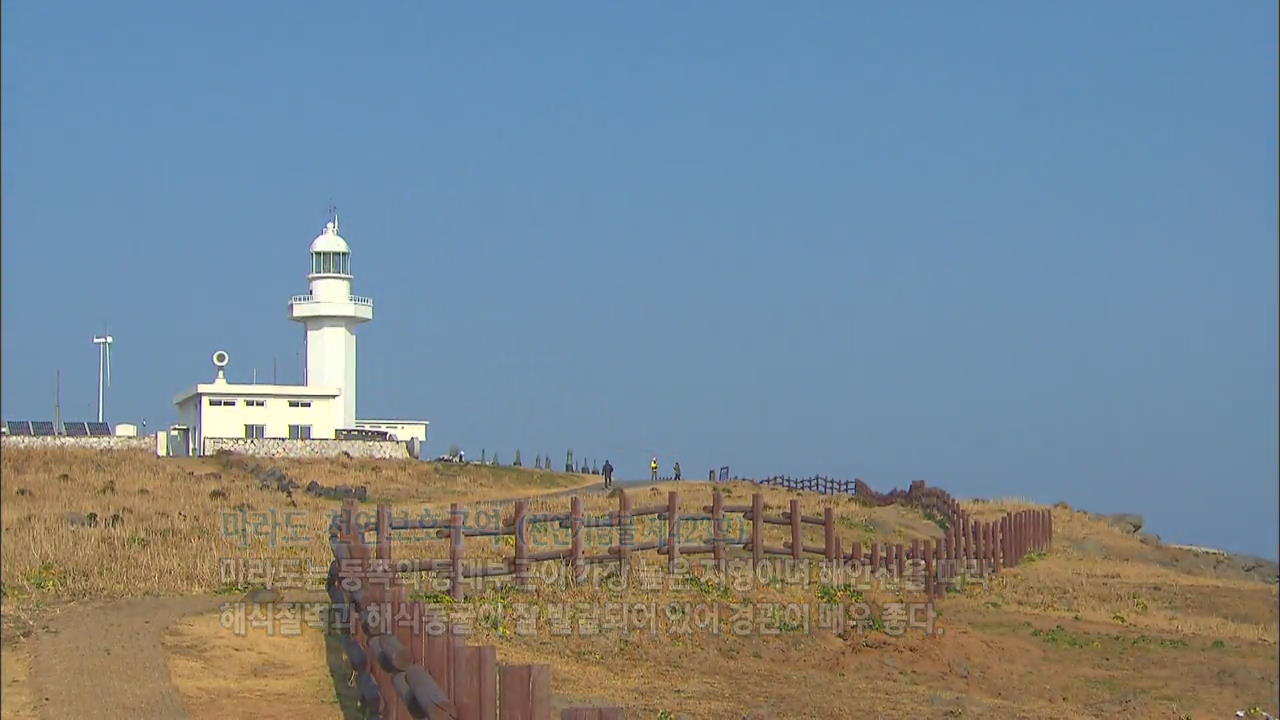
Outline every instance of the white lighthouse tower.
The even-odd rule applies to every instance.
[[[335,387],[341,391],[336,403],[335,428],[356,428],[356,343],[355,326],[373,318],[373,300],[351,294],[352,281],[349,245],[338,233],[337,214],[310,246],[309,294],[292,296],[289,305],[290,319],[304,324],[306,341],[305,385]]]

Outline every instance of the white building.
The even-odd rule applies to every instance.
[[[230,359],[224,351],[213,354],[217,375],[211,383],[197,384],[174,397],[179,422],[170,430],[166,454],[203,454],[205,438],[261,438],[326,439],[386,433],[392,440],[426,442],[428,420],[357,420],[357,358],[355,326],[373,319],[373,299],[351,294],[350,247],[339,234],[336,217],[310,245],[309,294],[293,296],[289,302],[289,318],[305,326],[306,363],[303,385],[241,384],[227,382],[223,369]]]

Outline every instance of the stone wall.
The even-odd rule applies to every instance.
[[[18,448],[78,448],[104,450],[132,450],[141,449],[155,451],[155,437],[150,435],[137,437],[95,436],[76,437],[58,436],[6,436],[0,436],[0,445],[3,449]]]
[[[407,459],[411,457],[406,442],[394,441],[372,441],[313,439],[308,440],[271,438],[259,439],[224,438],[205,438],[203,451],[205,455],[212,455],[220,451],[263,457],[283,457],[306,458],[335,457],[345,453],[353,457],[385,459]]]

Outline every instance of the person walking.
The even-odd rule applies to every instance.
[[[651,482],[658,482],[658,472],[659,464],[655,455],[651,460]]]
[[[679,481],[682,479],[682,475],[681,468],[679,462],[676,462],[673,467],[674,477],[674,481]]]
[[[607,490],[612,484],[613,467],[607,458],[601,469],[604,479],[604,486]]]

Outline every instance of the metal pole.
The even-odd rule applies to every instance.
[[[103,410],[104,388],[103,364],[105,344],[99,344],[100,351],[99,364],[99,383],[97,420],[100,424],[103,420]]]

